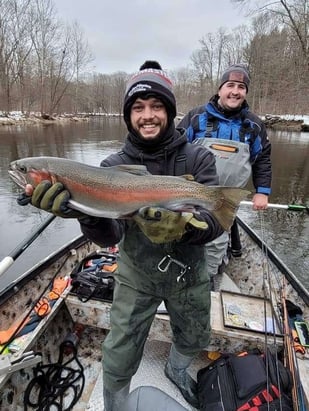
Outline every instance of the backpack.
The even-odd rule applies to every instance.
[[[224,354],[219,358],[206,367],[198,371],[197,378],[199,403],[201,411],[274,411],[278,410],[289,411],[293,411],[292,400],[291,402],[292,379],[290,371],[278,359],[276,354],[272,354],[268,349],[265,354],[257,350],[255,351],[242,353],[238,355],[234,354]]]
[[[78,297],[82,302],[86,302],[92,298],[109,302],[113,300],[114,281],[115,282],[113,273],[117,270],[117,255],[110,253],[101,251],[92,253],[86,257],[75,267],[71,273],[71,283],[72,287],[70,292]]]

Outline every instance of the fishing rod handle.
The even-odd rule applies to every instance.
[[[7,256],[1,260],[0,263],[0,276],[5,273],[12,264],[13,264],[14,260],[12,257],[8,256]]]
[[[289,209],[290,206],[286,205],[270,203],[268,203],[267,208],[271,208],[284,209]],[[251,201],[245,201],[245,200],[240,202],[240,205],[247,205],[252,206],[253,204],[253,202]]]

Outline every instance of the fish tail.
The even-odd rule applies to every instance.
[[[218,221],[225,231],[229,231],[236,217],[236,216],[240,202],[246,198],[252,192],[240,188],[232,187],[220,187],[221,201],[221,206],[213,210],[212,213]]]

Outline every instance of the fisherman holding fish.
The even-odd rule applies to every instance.
[[[214,154],[202,146],[188,143],[186,135],[175,128],[176,104],[170,80],[157,62],[147,61],[129,81],[126,88],[123,111],[128,133],[122,150],[106,158],[101,162],[102,174],[109,173],[108,184],[103,202],[116,205],[117,213],[94,212],[94,205],[82,209],[83,202],[102,194],[103,189],[94,190],[95,178],[88,185],[88,194],[78,201],[75,197],[83,186],[72,182],[73,177],[40,182],[34,190],[35,180],[39,173],[32,169],[27,174],[32,177],[32,184],[26,186],[26,190],[19,200],[20,204],[28,203],[60,216],[68,218],[78,218],[83,233],[94,242],[103,247],[118,244],[120,255],[113,302],[111,310],[111,329],[103,344],[103,390],[105,411],[117,411],[129,392],[131,379],[138,369],[147,337],[158,307],[164,300],[174,338],[165,368],[165,374],[180,390],[186,400],[195,407],[199,406],[197,398],[196,381],[186,372],[192,359],[208,345],[210,336],[210,282],[206,267],[205,243],[213,240],[231,225],[236,213],[238,204],[249,193],[239,189],[231,189],[229,201],[224,202],[224,192],[219,188],[207,186],[218,185]],[[196,201],[186,193],[187,187],[193,187],[193,191],[206,190]],[[21,176],[27,168],[25,164],[19,166],[14,164],[12,174]],[[135,212],[128,213],[131,201],[144,204]],[[83,170],[75,170],[75,179],[83,179]],[[209,198],[206,193],[209,188],[214,190]],[[227,221],[217,222],[223,216],[228,216]],[[121,186],[122,177],[130,176]],[[91,169],[84,169],[88,173],[91,179]],[[140,191],[144,183],[148,189]],[[174,182],[178,192],[173,192]],[[98,180],[101,175],[95,170]]]
[[[249,89],[250,79],[247,68],[241,64],[232,64],[222,73],[217,94],[212,97],[208,103],[194,108],[187,113],[179,123],[177,127],[184,127],[187,131],[188,141],[203,145],[212,151],[216,158],[216,165],[220,186],[245,187],[251,175],[256,192],[252,200],[254,210],[263,210],[267,208],[269,195],[271,191],[272,172],[271,167],[271,144],[267,136],[266,128],[262,120],[256,115],[250,111],[246,98]],[[229,232],[224,232],[221,236],[206,245],[208,257],[208,271],[213,280],[215,289],[219,288],[220,279],[218,275],[218,269],[227,251],[229,240]],[[241,256],[241,247],[236,220],[231,229],[231,253],[236,257]]]

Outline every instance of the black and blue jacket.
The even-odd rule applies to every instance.
[[[268,139],[265,125],[259,117],[250,111],[246,100],[237,112],[227,112],[222,110],[218,104],[219,95],[215,95],[206,105],[199,106],[191,110],[179,123],[177,127],[186,128],[188,141],[192,142],[196,139],[205,137],[239,141],[250,145],[250,160],[252,168],[252,180],[257,193],[269,195],[271,191],[271,181],[272,177],[271,162],[271,145]]]

